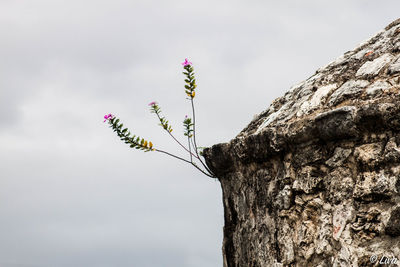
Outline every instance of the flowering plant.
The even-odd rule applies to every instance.
[[[185,81],[185,92],[191,103],[192,113],[192,119],[186,115],[183,121],[184,130],[184,134],[187,138],[187,146],[183,145],[172,133],[173,130],[167,119],[161,114],[161,109],[158,103],[154,101],[148,104],[150,107],[150,111],[156,115],[160,123],[159,124],[171,137],[175,141],[189,154],[189,159],[183,158],[162,150],[153,147],[153,143],[140,137],[135,135],[131,135],[130,131],[126,128],[123,128],[123,124],[114,115],[110,114],[104,116],[104,122],[108,122],[109,126],[117,133],[118,137],[132,148],[142,150],[145,152],[154,151],[166,154],[190,164],[207,176],[214,178],[216,177],[207,166],[201,157],[202,155],[202,147],[198,147],[196,142],[195,119],[194,96],[195,98],[196,81],[194,75],[194,69],[191,62],[186,58],[182,64],[184,69]],[[195,162],[198,162],[202,165],[200,166]]]

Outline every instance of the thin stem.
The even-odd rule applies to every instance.
[[[192,137],[190,140],[193,147],[194,149],[195,147]]]
[[[177,156],[165,151],[157,149],[153,150],[155,151],[166,154],[173,157],[188,163],[191,164],[193,163],[185,159],[178,156]]]
[[[196,141],[195,125],[195,110],[194,106],[193,97],[191,97],[191,102],[193,118],[193,135],[194,149],[198,159],[205,169],[211,174],[214,174],[211,171],[205,164],[201,159],[198,153],[198,149]]]
[[[179,145],[192,156],[192,155],[198,159],[199,159],[199,158],[198,154],[197,156],[195,155],[190,151],[175,138],[168,130],[164,128],[164,130],[168,131],[167,132]],[[162,122],[161,119],[160,115],[156,112],[154,113],[156,114],[160,121],[161,122]]]
[[[194,163],[187,160],[178,156],[177,156],[165,151],[157,149],[153,150],[155,151],[166,154],[173,157],[188,163],[192,165],[196,168],[201,172],[207,176],[212,178],[216,178],[216,176],[212,175],[209,174],[204,171],[195,164]]]
[[[190,161],[193,162],[191,150],[191,146],[189,134],[188,135],[188,145],[190,153]]]
[[[188,152],[189,152],[190,156],[192,157],[192,156],[198,159],[199,159],[199,156],[194,154],[179,142],[168,130],[166,130],[171,137],[182,147]]]

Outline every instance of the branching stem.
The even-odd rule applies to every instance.
[[[172,135],[172,133],[163,127],[166,132],[167,130],[167,132],[180,146],[192,156],[198,159],[199,159],[199,156],[194,154],[190,151],[182,144]],[[161,122],[162,122],[161,118],[158,112],[155,112],[155,113],[160,121]]]
[[[157,149],[153,150],[155,151],[166,154],[175,158],[183,161],[192,165],[196,168],[201,172],[207,176],[213,178],[214,178],[216,177],[207,173],[196,165],[196,164],[185,159],[178,156],[177,156],[165,151]]]

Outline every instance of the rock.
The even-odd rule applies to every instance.
[[[383,94],[381,93],[388,90],[392,87],[388,82],[384,81],[377,81],[372,84],[366,89],[366,93],[369,95],[374,96],[381,94]]]
[[[353,197],[365,201],[379,201],[382,199],[388,199],[394,196],[398,193],[396,186],[397,178],[390,175],[386,173],[383,170],[378,173],[376,172],[366,172],[361,174],[358,178],[354,191]]]
[[[378,142],[376,143],[366,144],[356,147],[354,153],[355,156],[359,162],[365,165],[374,166],[380,162],[381,161],[381,157],[383,146],[382,142]]]
[[[317,89],[317,90],[312,96],[310,100],[311,101],[306,101],[300,106],[300,110],[297,112],[297,116],[300,116],[304,114],[308,114],[311,111],[319,106],[326,99],[328,94],[333,90],[337,89],[337,84],[332,84],[324,86],[323,86]]]
[[[392,137],[387,143],[384,151],[385,159],[388,162],[400,162],[400,149],[397,145],[394,137]]]
[[[314,191],[321,181],[322,181],[322,177],[320,177],[314,174],[315,168],[314,168],[310,166],[307,166],[302,169],[296,179],[293,183],[293,189],[298,191],[302,191],[308,194]]]
[[[334,105],[338,104],[344,100],[345,99],[351,97],[356,97],[362,93],[364,89],[369,83],[368,81],[364,80],[350,80],[345,83],[339,88],[330,96],[329,105]]]
[[[349,199],[352,197],[355,184],[352,176],[353,176],[350,169],[342,167],[338,167],[328,174],[327,177],[323,181],[325,185],[327,192],[327,198],[330,203],[334,204],[338,203],[344,199]]]
[[[387,224],[386,229],[385,228],[386,234],[387,234],[391,236],[396,237],[400,236],[400,207],[398,207],[392,211],[389,221]]]
[[[269,108],[259,114],[232,141],[203,149],[207,165],[218,177],[223,193],[224,217],[225,221],[223,248],[224,267],[245,266],[371,266],[370,256],[374,255],[390,257],[400,257],[400,149],[400,95],[399,61],[400,20],[396,20],[375,36],[316,72],[313,76],[294,86],[283,96],[274,101]]]
[[[343,163],[349,156],[352,152],[352,150],[350,149],[345,149],[340,147],[336,147],[338,148],[335,148],[334,154],[330,159],[325,162],[328,166],[332,167],[336,167],[342,165]]]
[[[362,67],[357,71],[356,76],[358,76],[377,75],[394,57],[390,53],[386,53],[377,58],[372,61],[368,61],[362,65]]]
[[[340,236],[345,228],[346,224],[351,220],[354,214],[354,208],[351,202],[347,201],[334,207],[334,211],[332,219],[332,236],[334,240],[339,240]]]
[[[357,135],[358,131],[355,122],[355,114],[356,108],[353,106],[345,106],[329,111],[320,114],[315,117],[315,122],[320,138],[326,140],[331,140],[339,138],[351,137]]]
[[[292,197],[292,191],[289,185],[286,185],[279,193],[277,199],[277,205],[279,209],[289,209],[291,205]]]
[[[388,71],[392,74],[400,72],[400,56],[395,62],[390,65]],[[400,50],[400,42],[398,42],[398,45]]]
[[[379,235],[383,232],[383,225],[381,220],[382,210],[377,208],[373,207],[365,211],[358,211],[355,217],[354,221],[351,226],[351,228],[360,240],[364,241],[368,241],[374,238]]]

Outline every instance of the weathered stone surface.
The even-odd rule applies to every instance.
[[[315,123],[318,130],[318,134],[321,139],[327,140],[331,140],[339,138],[350,137],[354,136],[358,133],[354,118],[355,118],[356,108],[353,106],[345,106],[329,111],[320,114],[315,117]]]
[[[350,199],[353,194],[355,184],[351,170],[348,168],[338,167],[328,174],[323,181],[325,185],[327,193],[326,198],[329,203],[336,204],[340,202],[344,199]],[[341,179],[336,179],[337,177],[341,177]]]
[[[389,69],[388,69],[390,73],[396,73],[400,72],[400,56],[394,63],[390,65]],[[399,47],[400,49],[400,42],[398,42]]]
[[[345,83],[331,95],[329,102],[330,105],[335,105],[341,102],[345,99],[349,97],[356,97],[362,93],[364,88],[369,84],[369,82],[364,80],[351,80]]]
[[[393,236],[395,237],[400,236],[400,207],[398,207],[392,211],[390,218],[385,230],[388,235]]]
[[[228,143],[218,144],[204,150],[204,156],[209,167],[218,177],[222,187],[225,220],[223,250],[225,267],[314,266],[371,266],[370,256],[375,255],[379,258],[397,257],[400,261],[400,61],[400,20],[396,20],[375,36],[316,72],[312,77],[294,86],[283,96],[273,101],[270,107],[256,116],[244,130]]]
[[[343,163],[349,156],[352,152],[352,150],[350,149],[345,149],[340,147],[336,147],[334,153],[334,154],[331,158],[326,161],[326,164],[331,167],[337,167],[342,165]]]
[[[296,179],[293,183],[293,189],[297,191],[302,191],[308,194],[316,190],[317,187],[322,180],[322,179],[323,178],[318,175],[316,175],[316,169],[310,166],[306,166],[300,170],[300,172]]]
[[[400,162],[400,148],[397,146],[395,137],[393,137],[387,142],[384,153],[385,159],[388,162]]]
[[[391,53],[388,53],[384,54],[378,58],[374,59],[373,61],[369,61],[365,62],[357,72],[356,75],[357,76],[377,75],[385,66],[393,60],[393,55],[389,54]]]
[[[352,201],[346,200],[346,201],[334,207],[334,209],[332,219],[332,235],[334,240],[338,241],[347,224],[352,221],[355,212],[354,207]]]
[[[381,161],[380,155],[382,154],[383,144],[379,142],[378,143],[366,144],[356,147],[354,153],[355,156],[360,163],[371,166],[375,166],[377,164]]]
[[[373,96],[379,95],[388,90],[392,87],[388,82],[384,81],[377,81],[367,87],[366,92],[367,94]]]
[[[317,90],[312,96],[310,100],[311,101],[306,101],[300,106],[300,110],[297,112],[297,116],[300,116],[304,114],[307,114],[314,109],[318,107],[322,103],[326,100],[327,96],[332,90],[336,89],[337,85],[335,84],[331,84],[329,85],[323,86],[317,89]]]
[[[378,173],[374,172],[366,172],[361,174],[355,187],[353,197],[365,201],[374,201],[382,199],[386,199],[398,195],[398,192],[396,187],[397,177],[394,177],[387,174],[382,170]]]

